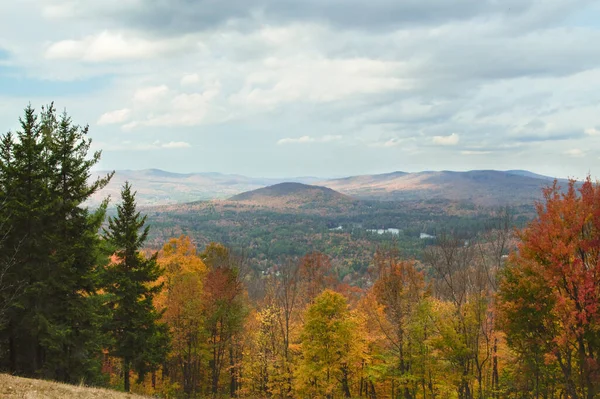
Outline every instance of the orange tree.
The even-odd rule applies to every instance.
[[[504,272],[500,287],[498,305],[502,319],[501,325],[506,333],[509,344],[521,355],[521,359],[532,364],[536,395],[545,391],[544,379],[548,380],[553,367],[562,373],[565,391],[569,398],[596,398],[600,393],[599,359],[600,355],[600,186],[589,178],[580,185],[571,180],[566,191],[561,191],[556,183],[544,191],[544,202],[537,204],[537,218],[519,234],[521,242]]]

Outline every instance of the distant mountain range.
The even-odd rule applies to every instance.
[[[202,200],[225,199],[240,193],[284,182],[313,183],[321,179],[310,177],[301,177],[289,179],[261,178],[255,178],[232,174],[210,173],[196,173],[182,174],[169,172],[157,169],[148,169],[144,170],[118,170],[108,186],[100,192],[95,194],[90,201],[90,205],[97,205],[109,194],[113,204],[119,197],[121,188],[126,181],[130,182],[137,193],[138,204],[145,206],[184,203]],[[92,178],[105,175],[108,171],[96,171]]]
[[[358,176],[331,180],[327,180],[316,183],[330,188],[355,198],[386,201],[401,201],[446,200],[457,202],[466,202],[481,206],[496,206],[508,204],[515,205],[529,204],[542,197],[542,188],[552,184],[554,178],[520,170],[508,171],[482,170],[464,172],[442,171],[428,171],[415,173],[395,172],[386,174]],[[560,183],[565,187],[566,181],[561,179]]]
[[[397,172],[332,179],[321,179],[313,177],[301,177],[288,179],[256,178],[239,175],[212,173],[201,173],[179,174],[156,169],[134,171],[130,170],[117,171],[110,184],[90,201],[90,205],[97,205],[106,195],[111,195],[113,204],[118,199],[120,187],[128,180],[137,192],[138,203],[144,206],[174,204],[205,200],[230,198],[233,202],[294,206],[303,203],[330,201],[347,202],[354,199],[388,201],[424,201],[439,200],[468,203],[480,206],[516,205],[529,204],[541,198],[542,188],[552,184],[554,178],[520,170],[503,171],[481,170],[464,172],[442,171],[428,171],[415,173]],[[566,186],[566,180],[559,180],[560,185]],[[107,172],[97,172],[94,177],[102,175]]]

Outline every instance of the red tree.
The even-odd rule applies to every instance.
[[[600,185],[592,183],[590,177],[577,189],[575,180],[569,182],[568,190],[562,193],[556,183],[544,191],[545,202],[537,204],[537,218],[519,234],[521,242],[506,271],[500,289],[500,308],[508,338],[516,346],[539,346],[547,362],[556,362],[564,375],[567,393],[570,398],[594,398],[600,395],[600,375],[599,371],[600,341]]]

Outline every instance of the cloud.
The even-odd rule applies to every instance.
[[[278,145],[293,144],[319,143],[328,143],[342,140],[344,136],[338,135],[327,135],[320,137],[303,136],[296,138],[286,138],[280,139],[277,143]]]
[[[131,113],[130,109],[124,108],[126,109],[122,109],[108,112],[101,115],[97,122],[98,125],[106,125],[122,123],[126,121],[130,117]]]
[[[460,152],[463,155],[485,155],[493,153],[491,151],[479,150],[464,150]]]
[[[227,119],[227,114],[220,109],[215,109],[213,102],[220,95],[221,87],[219,82],[214,82],[206,86],[200,92],[184,93],[169,89],[166,85],[145,88],[137,90],[134,94],[133,103],[140,109],[134,120],[122,126],[122,130],[131,130],[143,127],[166,127],[197,126],[202,124],[219,122]]]
[[[206,160],[217,169],[266,175],[273,172],[249,155],[279,142],[281,148],[264,156],[271,164],[284,158],[281,174],[309,173],[337,175],[396,167],[397,160],[381,159],[381,149],[402,149],[405,164],[421,169],[546,167],[551,175],[581,175],[587,157],[566,157],[565,150],[576,147],[589,155],[600,150],[597,127],[600,75],[600,26],[585,21],[600,19],[600,7],[587,0],[472,0],[374,1],[346,0],[195,0],[33,0],[11,4],[0,2],[0,15],[12,15],[0,27],[0,46],[11,57],[1,60],[0,87],[13,87],[0,96],[0,123],[12,127],[24,97],[36,106],[52,96],[79,118],[101,124],[118,123],[122,130],[135,130],[140,147],[156,148],[155,139],[166,145],[175,137],[200,137],[215,146]],[[339,145],[331,163],[306,162],[306,156],[328,151],[322,138],[340,130],[344,137],[332,141],[351,145]],[[182,170],[202,168],[197,158],[184,158],[185,151],[165,151],[164,159]],[[120,143],[123,132],[110,128],[91,129],[96,142]],[[135,158],[118,157],[108,160],[118,167],[135,168],[146,153]],[[228,163],[222,162],[222,151],[240,154]],[[52,85],[43,91],[27,77]],[[441,151],[432,145],[454,145],[451,151]],[[129,109],[127,117],[112,112]],[[561,165],[546,160],[563,158]],[[146,163],[157,161],[149,154]],[[37,95],[28,95],[35,86]],[[99,84],[86,84],[98,78]]]
[[[324,59],[320,57],[271,57],[264,60],[261,68],[248,74],[242,89],[232,95],[230,99],[231,103],[236,106],[264,107],[268,108],[295,102],[307,102],[322,103],[336,101],[358,95],[364,95],[391,92],[406,89],[408,83],[399,77],[406,66],[403,62],[372,60],[362,58],[342,59]]]
[[[79,13],[71,13],[74,17],[86,12],[99,14],[107,20],[119,19],[125,25],[151,30],[157,30],[170,34],[212,29],[229,24],[239,24],[244,26],[272,21],[287,23],[295,21],[319,21],[343,29],[377,30],[419,26],[441,25],[457,21],[468,21],[477,17],[522,18],[524,23],[533,23],[554,17],[558,13],[568,10],[569,1],[540,2],[533,0],[506,0],[501,3],[493,0],[458,0],[450,3],[444,0],[399,1],[393,0],[374,0],[367,2],[359,0],[307,0],[300,2],[293,0],[225,0],[217,2],[209,0],[174,0],[167,2],[156,0],[142,1],[127,1],[122,3],[108,2],[107,6],[80,7]],[[85,0],[74,0],[76,4]]]
[[[189,74],[185,75],[181,78],[180,83],[182,86],[186,86],[193,85],[199,82],[200,82],[200,77],[198,74],[194,73],[195,74]]]
[[[127,140],[117,143],[102,143],[101,148],[110,151],[151,151],[164,149],[171,150],[183,149],[192,147],[190,143],[182,141],[173,141],[164,143],[159,140],[149,143]]]
[[[133,96],[133,101],[137,103],[152,103],[157,101],[164,97],[168,93],[169,89],[164,83],[163,85],[147,87],[136,90]]]
[[[414,141],[414,138],[410,137],[412,138],[392,138],[385,140],[372,142],[368,144],[369,147],[382,148],[387,148],[398,147],[403,145],[408,141]]]
[[[172,141],[161,145],[162,148],[174,149],[189,148],[192,146],[189,143],[181,141],[176,142]]]
[[[432,140],[434,144],[442,146],[454,146],[458,144],[459,140],[460,139],[458,134],[457,133],[453,133],[447,136],[434,136]]]
[[[45,56],[51,60],[79,60],[94,63],[112,61],[120,61],[150,59],[159,57],[166,54],[179,52],[190,48],[194,44],[184,38],[175,39],[153,40],[117,32],[104,31],[96,35],[91,35],[78,40],[63,40],[51,44],[46,51]]]
[[[565,151],[564,154],[565,154],[572,157],[579,158],[585,156],[585,152],[580,149],[576,148]]]

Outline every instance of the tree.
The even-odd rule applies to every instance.
[[[523,354],[543,358],[546,363],[558,365],[563,375],[567,397],[574,399],[583,398],[590,399],[600,396],[600,285],[600,186],[588,177],[578,189],[575,181],[570,181],[567,190],[562,192],[556,183],[544,191],[544,201],[536,204],[537,218],[518,234],[521,242],[512,257],[501,282],[499,307],[502,315],[503,327],[510,345]],[[523,353],[525,347],[534,348],[535,352]]]
[[[227,362],[227,353],[229,356],[229,393],[232,397],[236,396],[239,388],[239,365],[242,352],[239,334],[243,331],[244,321],[248,312],[245,304],[244,287],[240,278],[240,271],[243,259],[235,255],[226,247],[220,244],[211,243],[206,248],[201,257],[209,269],[206,279],[203,296],[205,328],[208,334],[208,340],[210,353],[209,368],[211,372],[211,392],[214,396],[218,394],[222,370]]]
[[[99,328],[103,313],[100,297],[97,293],[99,286],[100,241],[97,233],[104,218],[105,204],[95,211],[88,210],[84,202],[109,182],[111,173],[90,183],[90,170],[100,159],[100,152],[89,154],[91,141],[87,136],[88,128],[74,125],[65,112],[58,118],[54,106],[50,105],[37,114],[31,106],[27,107],[18,133],[3,135],[0,145],[0,193],[3,209],[1,225],[6,228],[0,251],[0,259],[11,265],[3,278],[3,286],[10,287],[9,294],[13,298],[6,313],[7,323],[0,333],[7,343],[9,369],[14,373],[49,378],[69,382],[85,380],[89,383],[97,382],[103,338]],[[22,288],[15,297],[15,287]]]
[[[169,240],[159,253],[158,262],[165,270],[163,278],[166,288],[156,300],[159,308],[164,308],[163,320],[169,327],[172,339],[172,345],[167,364],[169,377],[173,380],[180,383],[186,396],[195,395],[200,387],[200,377],[205,348],[204,333],[203,305],[202,301],[204,281],[207,273],[207,268],[197,252],[189,237],[183,236]]]
[[[106,278],[106,291],[110,295],[109,306],[112,311],[112,316],[107,328],[114,340],[110,353],[123,360],[124,388],[126,392],[130,392],[130,370],[136,370],[141,381],[146,372],[156,369],[165,359],[168,349],[168,327],[159,321],[163,315],[154,308],[154,298],[163,288],[163,284],[156,283],[163,273],[156,260],[157,253],[147,259],[140,252],[149,232],[149,226],[145,226],[146,217],[136,211],[135,196],[129,183],[125,183],[121,193],[121,203],[117,207],[117,216],[109,218],[108,229],[104,229],[106,239],[115,249],[112,263],[107,267]]]
[[[330,277],[331,267],[332,269],[331,262],[328,256],[320,252],[312,252],[300,258],[298,273],[301,283],[301,287],[305,298],[309,303],[320,294],[325,288],[330,286],[332,282]]]
[[[357,319],[350,313],[346,300],[342,295],[330,290],[326,290],[317,296],[307,310],[302,335],[302,360],[296,372],[297,389],[300,393],[312,398],[319,397],[334,398],[337,391],[347,398],[352,397],[350,380],[353,370],[360,368],[364,351],[362,339],[360,335],[356,333],[359,327]]]
[[[419,344],[424,342],[428,331],[417,330],[421,333],[414,337],[412,332],[416,332],[413,327],[418,315],[418,311],[422,308],[427,296],[423,275],[415,269],[414,262],[404,261],[397,261],[395,253],[387,253],[383,251],[378,251],[375,258],[375,262],[379,276],[373,287],[373,294],[377,302],[382,308],[380,312],[373,312],[378,325],[390,344],[390,351],[395,359],[392,363],[392,375],[397,377],[404,399],[414,398],[417,384],[421,386],[426,386],[426,376],[424,371],[418,375],[416,368],[419,356]],[[382,317],[378,317],[381,312]]]

